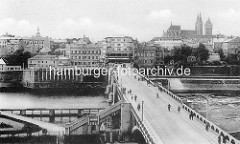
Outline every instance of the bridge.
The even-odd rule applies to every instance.
[[[93,134],[99,134],[103,137],[102,140],[107,142],[122,141],[156,144],[168,144],[183,143],[190,144],[194,143],[205,144],[211,143],[212,144],[218,143],[219,135],[221,139],[221,142],[225,141],[232,144],[239,144],[240,142],[232,136],[183,103],[181,99],[177,96],[160,85],[154,83],[149,79],[142,75],[121,75],[113,73],[109,81],[110,85],[106,88],[109,95],[109,99],[112,104],[110,107],[93,116],[89,116],[83,117],[69,124],[66,128],[66,135]],[[191,112],[195,115],[192,121],[188,118]],[[168,109],[168,104],[172,105],[170,111]],[[181,110],[177,111],[180,106]]]

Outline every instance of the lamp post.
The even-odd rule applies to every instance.
[[[122,86],[122,77],[121,79],[121,88]]]
[[[144,101],[142,101],[142,122],[143,120],[143,107]]]

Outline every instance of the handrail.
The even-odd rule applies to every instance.
[[[100,117],[98,118],[103,118],[107,116],[109,112],[110,113],[112,113],[110,112],[115,110],[115,108],[119,107],[120,104],[120,110],[121,108],[122,101],[120,101],[118,102],[111,106],[107,108],[100,112],[99,112],[98,116]]]
[[[220,128],[212,122],[206,118],[204,117],[200,114],[185,104],[183,103],[181,98],[174,94],[173,93],[162,86],[158,84],[157,83],[158,88],[165,92],[176,100],[181,104],[182,104],[183,109],[187,110],[186,111],[190,113],[192,111],[200,121],[204,124],[209,124],[209,128],[214,132],[219,135],[220,134],[224,136],[225,138],[228,137],[230,142],[233,144],[237,144],[236,143],[240,144],[239,140],[238,140]],[[147,80],[151,83],[149,84],[155,85],[155,83],[150,80],[150,79],[143,75],[139,74],[142,77],[146,80]]]
[[[88,122],[88,116],[83,116],[85,117],[82,117],[78,119],[77,120],[72,122],[68,125],[65,126],[65,128],[68,132],[69,134],[76,129],[84,124]]]
[[[36,111],[43,110],[64,110],[62,111],[67,110],[102,110],[105,108],[62,108],[64,109],[58,108],[52,108],[54,109],[48,108],[29,108],[25,109],[0,109],[0,111],[14,111],[27,110],[31,111],[36,110]]]
[[[155,144],[155,142],[154,142],[152,137],[150,135],[146,128],[145,129],[144,125],[140,119],[136,112],[132,106],[131,104],[131,111],[133,115],[136,119],[138,124],[139,124],[139,127],[142,132],[143,135],[146,141],[146,143],[151,144]]]

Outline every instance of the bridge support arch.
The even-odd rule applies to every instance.
[[[131,138],[132,136],[132,141],[135,142],[136,142],[140,144],[146,144],[146,141],[141,131],[138,127],[139,126],[135,126],[132,128],[131,135],[132,135]]]

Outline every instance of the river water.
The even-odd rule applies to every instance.
[[[240,80],[234,80],[235,85],[234,83],[228,84],[212,84],[214,80],[212,82],[208,80],[204,82],[198,83],[199,82],[186,83],[180,79],[176,79],[171,82],[171,90],[185,101],[185,103],[193,108],[208,119],[217,125],[221,128],[229,133],[235,133],[240,132],[240,122],[239,124],[240,118]],[[240,137],[235,137],[239,139]]]
[[[22,92],[21,91],[17,92],[0,92],[0,109],[16,109],[37,108],[92,108],[101,107],[105,107],[109,104],[106,102],[107,98],[102,94],[98,95],[86,94],[88,93],[80,94],[82,93],[76,94],[65,93],[61,94],[51,94],[51,95],[39,93],[34,93],[26,91]]]

